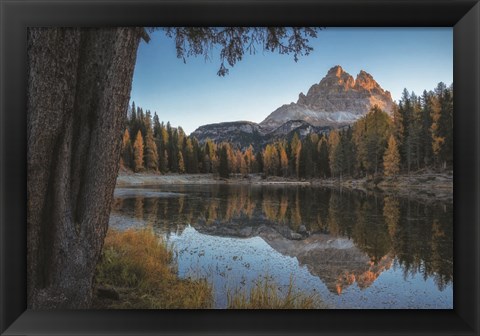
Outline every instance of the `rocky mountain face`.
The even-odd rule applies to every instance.
[[[203,125],[190,134],[198,139],[199,143],[204,143],[208,138],[216,143],[227,142],[234,144],[239,148],[245,149],[252,145],[255,150],[261,149],[267,144],[279,139],[285,139],[290,140],[295,133],[302,139],[312,132],[318,134],[327,132],[332,128],[329,126],[314,126],[307,122],[302,120],[290,120],[273,130],[268,132],[261,125],[251,122],[245,121],[231,122]]]
[[[306,94],[300,93],[297,102],[281,106],[269,115],[260,125],[266,131],[272,131],[286,122],[293,119],[303,120],[314,126],[328,126],[337,127],[351,124],[363,116],[375,105],[391,114],[393,102],[390,92],[386,91],[375,81],[371,75],[362,70],[355,79],[349,74],[342,69],[342,67],[337,65],[329,70],[326,76],[317,84],[312,85]]]
[[[244,148],[251,144],[258,148],[274,140],[281,138],[288,138],[297,132],[301,138],[312,132],[318,133],[327,132],[333,128],[343,127],[351,124],[365,115],[372,107],[376,105],[388,113],[392,112],[393,102],[390,92],[385,90],[376,82],[372,76],[363,70],[354,78],[337,65],[329,70],[325,77],[318,83],[311,86],[306,95],[300,92],[297,102],[284,105],[275,110],[264,120],[259,124],[246,121],[230,122],[206,125],[200,127],[192,133],[201,143],[209,138],[215,142],[228,141]]]
[[[209,139],[217,143],[224,141],[236,144],[241,148],[247,148],[250,144],[259,145],[264,142],[265,135],[258,124],[246,121],[239,121],[237,122],[226,122],[201,126],[191,133],[191,136],[196,137],[199,142],[202,143]]]

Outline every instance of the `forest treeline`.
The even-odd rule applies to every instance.
[[[121,165],[136,172],[149,171],[157,171],[161,173],[214,173],[226,178],[233,174],[262,173],[266,176],[277,176],[301,178],[333,178],[373,176],[395,176],[402,173],[408,173],[427,168],[437,170],[449,169],[453,167],[453,85],[447,86],[440,82],[434,90],[426,91],[420,96],[405,89],[400,100],[390,115],[375,106],[367,114],[352,125],[345,128],[333,130],[326,134],[311,133],[302,140],[296,133],[290,141],[282,140],[266,145],[263,150],[255,152],[252,144],[247,148],[237,148],[232,144],[224,142],[218,144],[208,139],[204,144],[200,144],[194,137],[187,136],[181,127],[176,128],[159,121],[158,115],[142,109],[133,103],[128,114],[127,125],[123,138],[123,148]]]

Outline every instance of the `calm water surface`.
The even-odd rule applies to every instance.
[[[116,188],[115,201],[110,221],[111,226],[118,229],[151,225],[173,245],[176,252],[179,275],[183,277],[206,277],[213,283],[216,308],[225,308],[228,294],[236,290],[247,290],[262,277],[273,279],[284,292],[291,281],[302,291],[318,295],[331,308],[430,308],[453,309],[453,204],[436,201],[424,202],[390,196],[325,188],[297,186],[225,185],[165,185],[148,187]]]

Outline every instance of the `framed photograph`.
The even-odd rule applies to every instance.
[[[1,285],[0,330],[2,335],[49,334],[448,334],[475,335],[479,334],[479,185],[480,5],[477,1],[337,1],[274,2],[160,1],[1,2],[1,97],[0,132]]]

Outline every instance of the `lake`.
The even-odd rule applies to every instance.
[[[205,277],[213,284],[216,308],[226,308],[228,294],[238,290],[248,290],[260,279],[268,279],[275,282],[281,291],[286,291],[290,283],[305,293],[319,296],[329,308],[342,309],[398,308],[453,309],[453,203],[433,200],[423,201],[377,193],[305,186],[226,184],[211,185],[170,185],[117,188],[110,220],[110,227],[121,229],[151,226],[174,247],[180,277]]]

